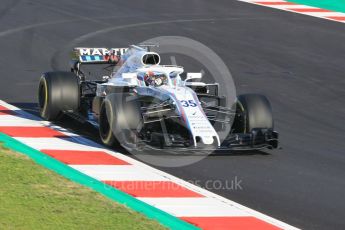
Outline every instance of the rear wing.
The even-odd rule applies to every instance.
[[[116,64],[119,60],[121,56],[122,55],[129,49],[127,48],[109,48],[111,49],[105,48],[87,48],[79,47],[73,49],[72,58],[73,61],[76,61],[80,63],[97,64],[105,64],[107,63],[112,64]]]

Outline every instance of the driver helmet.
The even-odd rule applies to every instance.
[[[145,83],[147,86],[152,85],[154,84],[155,76],[155,75],[153,71],[149,71],[145,74],[144,79]]]

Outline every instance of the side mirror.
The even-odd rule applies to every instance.
[[[110,76],[104,75],[106,76],[102,76],[102,80],[104,81],[108,81],[110,78]]]
[[[200,73],[187,73],[187,77],[185,81],[188,81],[194,79],[201,79],[202,78],[202,74]]]
[[[128,79],[128,80],[137,78],[137,74],[135,73],[122,73],[122,78],[124,79]]]

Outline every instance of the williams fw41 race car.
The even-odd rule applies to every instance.
[[[183,67],[172,65],[160,65],[160,55],[150,51],[150,45],[133,45],[128,48],[75,48],[73,52],[75,57],[71,63],[71,71],[46,72],[42,76],[39,83],[38,93],[40,114],[42,118],[52,121],[59,120],[62,115],[67,115],[81,122],[91,123],[99,129],[100,139],[106,146],[113,146],[120,145],[128,150],[163,149],[201,150],[205,149],[220,150],[224,149],[237,150],[247,150],[269,148],[278,148],[278,133],[274,131],[272,113],[270,104],[265,96],[254,94],[239,95],[236,100],[226,107],[226,99],[219,94],[218,83],[208,84],[201,82],[202,73],[187,73],[182,77],[184,71]],[[91,80],[82,68],[105,65],[104,69],[109,71],[107,76],[98,75],[96,80]]]

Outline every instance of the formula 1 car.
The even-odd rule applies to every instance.
[[[231,102],[231,106],[226,107],[226,98],[219,95],[218,84],[207,84],[200,81],[202,77],[201,73],[187,73],[185,79],[182,79],[183,67],[172,65],[161,65],[159,53],[150,52],[150,45],[133,45],[128,48],[74,48],[75,59],[71,63],[71,72],[47,72],[42,75],[39,84],[38,93],[40,114],[42,118],[52,121],[60,119],[62,115],[67,115],[81,122],[89,122],[98,128],[101,141],[108,146],[120,145],[128,149],[215,149],[248,150],[246,149],[278,148],[278,133],[274,131],[272,113],[270,104],[266,97],[258,94],[247,94],[238,96],[236,101]],[[81,66],[106,65],[110,69],[110,74],[97,80],[88,80]]]

